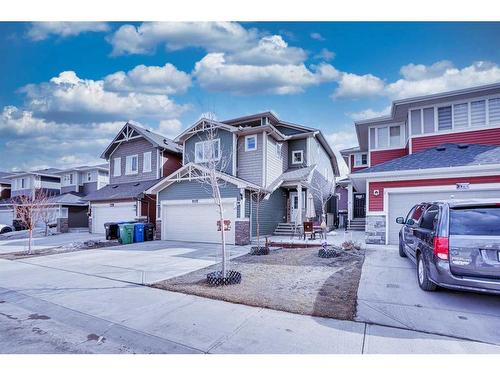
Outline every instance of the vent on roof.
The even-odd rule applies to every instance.
[[[133,186],[139,186],[140,184],[141,183],[137,183],[133,184]]]
[[[467,144],[459,144],[457,147],[460,149],[466,149],[470,146]]]
[[[115,185],[111,187],[114,189],[118,187],[118,186],[119,185]]]
[[[436,150],[439,151],[445,151],[446,149],[447,148],[443,146],[440,146],[436,147]]]

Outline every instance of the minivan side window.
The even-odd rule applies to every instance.
[[[434,230],[435,228],[435,219],[439,211],[439,207],[435,205],[432,205],[427,209],[423,215],[420,225],[421,228],[429,230]]]
[[[415,222],[416,223],[419,221],[424,211],[426,206],[424,205],[417,205],[415,208],[413,213],[411,217]]]

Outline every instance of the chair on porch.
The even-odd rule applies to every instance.
[[[314,239],[314,235],[313,222],[309,222],[311,221],[307,222],[304,222],[303,225],[303,237],[304,241],[306,239],[306,235],[310,235],[310,239]]]

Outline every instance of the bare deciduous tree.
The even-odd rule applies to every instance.
[[[321,210],[320,214],[321,216],[321,220],[326,222],[327,204],[331,198],[335,195],[335,181],[327,180],[319,176],[319,172],[315,171],[313,177],[309,186],[310,191],[316,201],[317,200],[320,204]],[[324,229],[326,239],[326,226]]]
[[[265,190],[258,189],[256,190],[251,192],[250,194],[251,202],[255,202],[256,222],[256,229],[257,247],[257,251],[260,251],[261,246],[260,245],[260,205],[263,200],[264,200],[266,192]]]
[[[51,215],[53,214],[55,206],[50,203],[50,197],[44,189],[34,190],[33,194],[20,196],[15,208],[17,218],[20,222],[22,226],[26,227],[28,231],[28,254],[31,254],[33,231],[41,220],[46,226],[45,230],[47,235],[48,224],[52,219]]]

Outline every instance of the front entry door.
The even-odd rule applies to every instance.
[[[353,217],[356,218],[365,218],[366,214],[366,194],[362,193],[354,193],[354,213]]]
[[[291,192],[290,195],[290,220],[291,222],[295,222],[297,218],[299,206],[298,205],[298,193],[296,192]],[[305,209],[305,193],[303,190],[302,195],[302,209]]]

